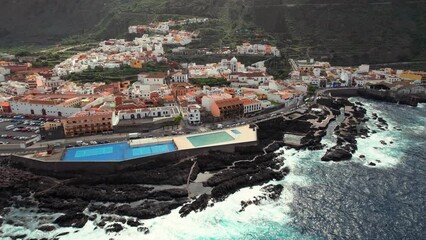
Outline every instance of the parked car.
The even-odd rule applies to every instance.
[[[99,143],[95,141],[90,141],[90,145],[97,145]]]

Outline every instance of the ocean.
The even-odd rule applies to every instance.
[[[321,162],[320,158],[324,155],[326,149],[316,151],[285,149],[283,154],[279,156],[290,169],[290,174],[281,181],[273,181],[267,184],[282,184],[284,188],[281,198],[276,201],[265,200],[259,205],[250,205],[241,213],[241,202],[261,195],[261,186],[242,189],[225,200],[199,213],[191,213],[185,218],[180,217],[177,209],[168,215],[149,220],[143,220],[144,224],[151,232],[145,236],[134,228],[126,228],[118,234],[114,233],[106,234],[103,229],[96,229],[90,220],[81,230],[61,229],[55,233],[70,231],[70,234],[60,237],[60,239],[153,239],[371,239],[423,239],[426,234],[426,115],[426,105],[422,104],[417,108],[389,103],[379,102],[357,98],[350,101],[361,101],[367,110],[367,116],[376,113],[388,122],[390,130],[384,131],[379,130],[372,119],[368,124],[369,128],[378,132],[365,139],[358,139],[358,150],[350,161],[338,162]],[[333,146],[336,140],[332,129],[338,124],[333,122],[322,142],[328,146]],[[29,232],[30,237],[42,237],[42,231]],[[18,229],[3,228],[3,232],[18,231]],[[377,166],[369,166],[369,162],[374,162]],[[365,161],[358,156],[365,155]],[[385,141],[387,145],[382,145],[381,140]],[[22,233],[29,233],[21,229]]]

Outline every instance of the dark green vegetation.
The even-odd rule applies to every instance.
[[[74,73],[67,76],[66,75],[66,79],[75,82],[85,83],[88,82],[102,82],[109,83],[126,80],[136,81],[138,77],[137,75],[142,72],[166,72],[171,69],[169,65],[162,63],[149,62],[143,65],[142,69],[134,69],[127,65],[123,65],[119,68],[109,69],[105,69],[100,67],[96,67],[93,69],[87,69],[80,73]]]
[[[180,115],[176,116],[173,121],[175,125],[179,125],[183,119],[183,117],[181,113]]]
[[[313,96],[316,92],[317,88],[316,86],[310,84],[308,87],[308,94],[309,96]]]
[[[231,84],[224,78],[196,78],[198,79],[191,78],[193,79],[189,79],[190,83],[200,87],[206,86],[206,85],[211,87],[214,86],[225,86]]]
[[[128,66],[123,66],[118,69],[104,69],[100,67],[96,67],[93,69],[87,69],[80,73],[74,73],[67,76],[67,80],[83,83],[90,82],[102,82],[109,83],[117,81],[128,80],[137,80],[137,75],[141,70],[131,68]]]
[[[101,67],[96,67],[93,69],[87,69],[80,73],[74,73],[66,76],[67,80],[84,83],[89,82],[104,82],[109,83],[126,80],[136,81],[138,73],[147,72],[166,72],[172,68],[168,64],[162,63],[149,62],[144,64],[142,69],[134,69],[127,65],[123,65],[119,68],[109,69],[105,69]]]
[[[276,42],[286,57],[313,57],[341,64],[375,63],[426,60],[426,1],[386,0],[364,0],[360,1],[346,0],[187,0],[77,0],[73,1],[41,0],[26,1],[22,0],[0,0],[0,49],[8,46],[25,44],[40,45],[49,45],[60,42],[68,44],[77,44],[83,42],[107,38],[126,37],[127,26],[134,24],[144,24],[151,21],[198,16],[218,19],[200,30],[204,42],[194,42],[193,46],[213,47],[232,46],[244,40]]]

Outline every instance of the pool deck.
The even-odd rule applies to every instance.
[[[235,139],[233,140],[220,143],[202,146],[203,147],[209,147],[226,145],[244,143],[249,142],[253,142],[257,141],[257,132],[248,126],[250,125],[243,125],[245,126],[236,127],[228,129],[224,129],[213,131],[206,133],[195,134],[179,136],[173,137],[174,142],[178,150],[184,150],[197,148],[188,140],[188,137],[210,134],[220,132],[226,132]],[[241,134],[236,134],[230,130],[238,130]]]
[[[249,125],[242,126],[201,133],[177,136],[173,136],[156,138],[152,138],[136,139],[128,141],[128,144],[130,148],[134,149],[145,146],[168,143],[173,142],[176,147],[175,151],[186,150],[190,150],[194,149],[203,148],[223,146],[256,142],[257,140],[257,128],[250,128]],[[223,133],[223,132],[228,134],[234,139],[222,141],[214,144],[210,144],[198,146],[194,146],[188,138],[192,137],[199,136],[207,135],[217,133]],[[54,154],[50,155],[42,154],[28,154],[24,156],[30,158],[40,161],[47,162],[62,162],[64,158],[66,153],[72,149],[63,149],[59,151],[55,149]],[[110,144],[89,146],[95,148],[105,146],[117,144],[118,143]],[[88,147],[86,147],[71,148],[74,149],[84,149]],[[126,161],[126,159],[119,159],[122,161]],[[152,154],[155,155],[162,154],[164,153]],[[142,158],[145,156],[141,156]]]
[[[173,141],[173,137],[162,137],[160,138],[151,138],[139,139],[131,140],[129,141],[129,145],[132,147],[136,147],[146,145],[157,144],[169,142]]]

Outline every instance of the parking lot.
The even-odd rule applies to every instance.
[[[28,119],[20,119],[0,118],[0,144],[17,144],[25,142],[31,140],[39,135],[39,128],[42,123],[41,121],[35,121]],[[9,127],[9,130],[6,129]],[[13,128],[11,127],[13,124]]]

